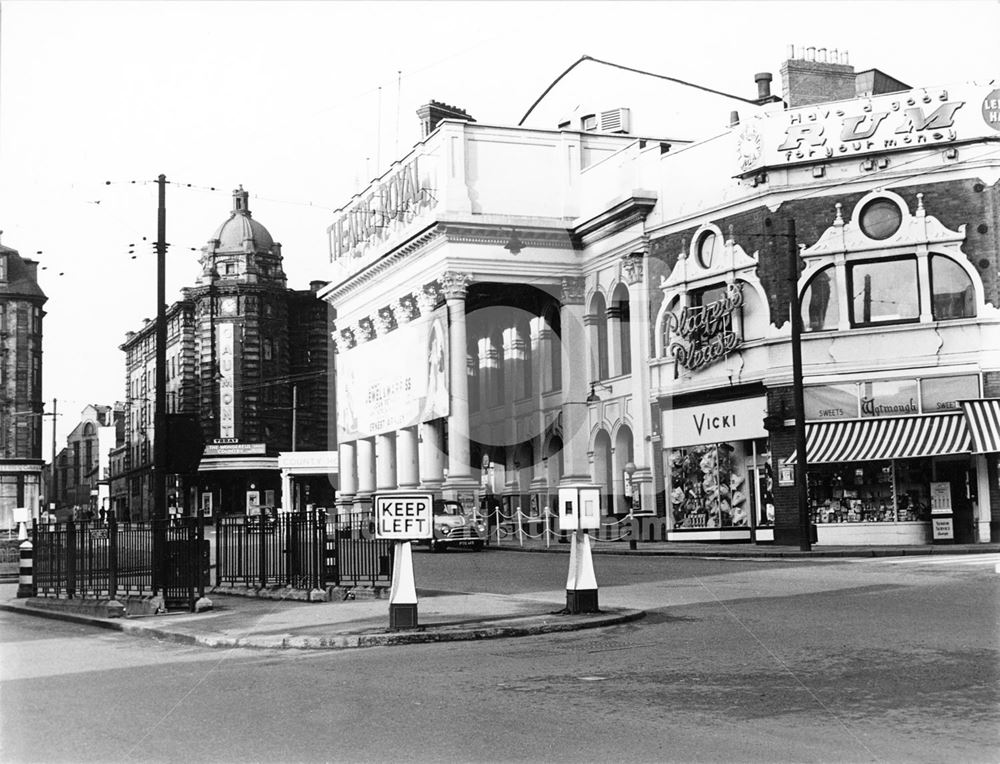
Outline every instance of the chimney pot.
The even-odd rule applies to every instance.
[[[758,88],[758,99],[764,99],[769,98],[771,94],[770,89],[770,84],[772,80],[772,74],[767,72],[756,73],[754,78]]]
[[[818,57],[818,61],[822,63],[827,63],[827,52],[826,48],[819,48],[817,51]]]
[[[842,54],[842,58],[841,63],[845,65],[849,65],[848,55],[848,51],[844,50]]]
[[[806,60],[811,62],[815,61],[815,46],[810,46],[806,48],[806,57],[805,55]]]
[[[730,114],[730,127],[738,125],[740,121],[739,112],[733,109]]]

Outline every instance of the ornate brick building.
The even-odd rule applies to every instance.
[[[42,348],[44,305],[47,299],[37,282],[37,262],[21,257],[15,249],[0,245],[0,528],[11,528],[13,509],[19,507],[29,508],[32,517],[38,517],[40,500],[44,494],[41,478],[44,461],[42,457]]]
[[[248,193],[240,187],[233,192],[233,210],[201,250],[199,278],[167,312],[167,414],[190,417],[200,426],[206,449],[200,463],[187,474],[168,478],[168,506],[185,513],[200,505],[210,511],[243,512],[250,506],[275,506],[280,503],[281,485],[277,454],[287,450],[327,450],[327,387],[333,376],[329,364],[327,307],[314,296],[322,282],[313,283],[308,291],[287,288],[281,249],[264,226],[251,216]],[[152,503],[150,476],[152,456],[155,362],[155,322],[150,321],[138,332],[129,334],[124,345],[128,382],[127,450],[121,456],[126,484],[116,480],[116,491],[134,517],[148,517]],[[325,489],[332,504],[332,483],[324,476],[314,487],[318,499]],[[186,448],[178,438],[167,446],[173,458]]]

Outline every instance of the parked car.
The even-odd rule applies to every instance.
[[[486,522],[476,511],[468,512],[458,501],[446,500],[435,500],[433,504],[433,538],[427,542],[432,552],[442,551],[449,546],[470,546],[475,551],[483,550],[486,538]]]

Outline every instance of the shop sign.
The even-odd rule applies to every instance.
[[[979,375],[970,375],[934,378],[925,378],[921,380],[921,407],[923,413],[957,410],[960,408],[958,401],[965,399],[974,399],[979,397]]]
[[[811,386],[804,388],[804,400],[805,416],[807,420],[816,421],[854,418],[858,417],[858,392],[856,383],[840,385],[833,385]]]
[[[861,418],[913,415],[920,413],[917,403],[918,395],[916,380],[888,380],[882,381],[866,382],[862,384],[860,406]]]
[[[732,313],[743,305],[742,285],[738,282],[727,285],[725,295],[720,299],[703,306],[685,307],[678,312],[667,314],[666,321],[669,332],[685,341],[671,343],[670,352],[675,361],[675,376],[679,366],[695,371],[726,356],[739,345],[739,340],[732,328]]]
[[[412,220],[412,215],[435,204],[432,196],[425,193],[418,169],[418,160],[415,156],[411,161],[374,183],[343,211],[327,229],[333,260],[356,254],[355,250],[388,237],[394,222]]]
[[[448,416],[450,412],[449,351],[446,311],[442,309],[425,318],[402,325],[388,334],[360,344],[338,355],[337,392],[337,418],[339,442],[391,431]]]
[[[669,448],[735,441],[767,437],[767,432],[764,427],[763,420],[767,413],[766,396],[743,399],[662,411],[662,435],[665,448]]]
[[[1000,129],[1000,90],[965,84],[952,88],[921,89],[761,115],[747,121],[733,135],[739,174],[749,174],[765,168],[871,154],[907,150],[922,146],[937,146],[987,137],[994,138]]]
[[[930,482],[931,515],[945,514],[949,515],[953,513],[951,494],[951,485],[947,482]]]
[[[932,518],[932,531],[934,540],[945,540],[954,538],[953,521],[953,517],[947,517]]]
[[[778,469],[778,482],[779,486],[791,486],[795,485],[795,469],[794,465],[779,464]]]

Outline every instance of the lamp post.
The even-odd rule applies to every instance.
[[[632,479],[634,474],[637,470],[635,463],[631,459],[624,465],[624,470],[626,477],[628,491],[626,495],[628,502],[628,514],[630,523],[629,550],[636,550],[637,544],[636,521],[634,515],[635,486]]]
[[[811,551],[811,526],[808,507],[807,472],[808,466],[806,450],[803,379],[801,348],[801,311],[798,288],[798,272],[799,258],[794,220],[790,219],[788,223],[788,238],[789,242],[788,259],[788,277],[791,291],[790,304],[792,367],[792,380],[795,421],[795,437],[797,456],[795,479],[796,495],[799,519],[800,550]]]

